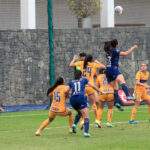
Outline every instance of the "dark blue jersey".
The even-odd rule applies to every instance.
[[[85,78],[82,78],[78,80],[71,80],[68,84],[72,90],[72,95],[70,96],[79,95],[83,95],[84,97],[85,93],[85,86],[89,81],[89,80]]]
[[[106,67],[118,67],[119,65],[119,57],[120,51],[113,48],[112,50],[112,54],[111,55],[107,54],[106,53],[107,62]]]

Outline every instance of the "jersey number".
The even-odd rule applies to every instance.
[[[80,92],[81,89],[80,82],[75,82],[74,85],[75,89],[75,93]]]
[[[107,81],[106,77],[103,77],[101,78],[103,82],[103,85],[107,85]]]
[[[82,76],[85,77],[86,77],[86,73],[89,73],[89,76],[91,76],[91,68],[86,68],[83,72]]]
[[[54,92],[54,99],[56,102],[60,102],[60,94],[59,96],[60,92]]]

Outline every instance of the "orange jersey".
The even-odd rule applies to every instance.
[[[65,92],[66,86],[64,85],[60,85],[56,87],[50,94],[51,97],[53,97],[53,101],[50,108],[50,111],[55,112],[65,112],[66,108],[66,96],[64,90]]]
[[[94,76],[96,72],[96,69],[101,68],[101,65],[97,63],[93,62],[88,62],[87,68],[84,69],[84,61],[79,61],[75,63],[76,68],[77,67],[80,67],[80,69],[82,73],[82,77],[89,79],[90,82],[94,84]]]
[[[114,89],[109,85],[105,74],[102,74],[98,75],[96,82],[96,86],[100,88],[98,89],[104,93],[114,93]]]
[[[143,73],[145,72],[138,71],[136,75],[136,81],[138,81],[143,84],[146,85],[147,85],[147,81],[149,77],[149,72]],[[146,88],[140,85],[135,84],[135,90],[140,90],[144,88]]]

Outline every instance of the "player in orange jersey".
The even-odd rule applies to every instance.
[[[136,120],[135,122],[134,120],[136,113],[137,110],[140,104],[140,100],[141,101],[145,100],[148,105],[148,109],[149,115],[150,117],[150,94],[149,89],[150,91],[150,87],[147,83],[147,82],[149,78],[149,72],[147,70],[147,65],[146,63],[142,63],[140,67],[140,70],[137,72],[136,77],[136,81],[134,89],[134,95],[137,100],[135,102],[134,108],[132,110],[131,116],[131,120],[128,122],[131,124],[137,124]],[[149,120],[150,122],[150,119]]]
[[[93,61],[93,57],[91,55],[87,55],[84,61],[74,62],[79,58],[75,55],[69,66],[72,67],[80,67],[80,69],[82,73],[82,77],[85,78],[89,79],[89,80],[93,85],[94,83],[94,77],[96,70],[96,69],[100,68],[104,68],[105,70],[105,66],[99,62],[98,61],[94,62]],[[93,112],[95,116],[95,122],[98,126],[100,129],[101,125],[100,127],[99,117],[97,112],[96,99],[97,99],[94,89],[90,87],[87,85],[85,89],[85,91],[88,96],[89,97]]]
[[[96,81],[96,85],[102,93],[101,92],[99,96],[100,104],[100,109],[99,113],[100,119],[101,121],[102,114],[104,107],[106,100],[107,102],[108,110],[108,114],[107,127],[112,127],[112,126],[111,122],[113,113],[114,99],[114,88],[113,90],[112,86],[109,85],[105,74],[105,69],[100,69],[99,74]]]
[[[66,106],[66,97],[67,95],[65,93],[66,86],[64,84],[64,79],[62,77],[58,77],[53,86],[49,88],[47,92],[47,97],[50,93],[50,97],[53,97],[53,101],[50,108],[49,113],[49,118],[42,123],[40,127],[36,132],[35,134],[36,136],[40,136],[41,134],[40,132],[50,123],[54,120],[56,116],[69,116],[69,125],[70,127],[69,132],[71,135],[72,131],[73,118],[72,111],[68,108]]]

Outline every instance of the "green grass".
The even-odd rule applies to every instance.
[[[114,108],[114,113],[113,117],[112,122],[114,126],[113,128],[106,128],[107,116],[107,109],[105,108],[103,113],[102,128],[100,129],[95,127],[94,120],[94,116],[90,108],[90,130],[91,138],[87,138],[83,137],[83,131],[80,130],[78,126],[77,130],[77,134],[68,135],[68,117],[58,117],[42,132],[42,136],[38,137],[35,136],[35,132],[36,130],[44,120],[48,118],[48,111],[30,111],[26,112],[6,113],[0,113],[0,150],[150,150],[150,141],[149,143],[150,136],[150,124],[148,121],[149,118],[148,113],[148,109],[146,105],[142,105],[138,110],[135,120],[140,122],[136,125],[131,125],[127,122],[130,120],[132,106],[124,107],[126,111],[121,112]]]

